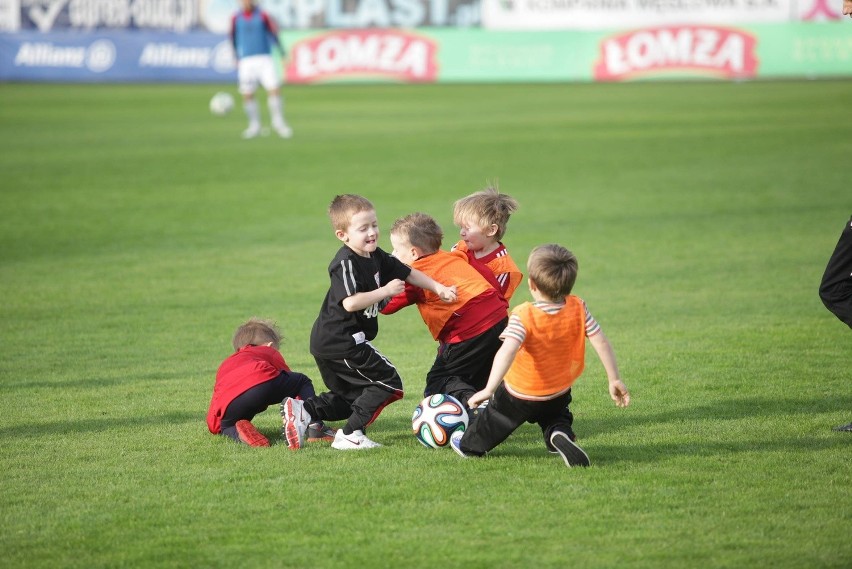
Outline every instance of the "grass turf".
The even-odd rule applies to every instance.
[[[240,140],[241,114],[217,119],[205,107],[216,86],[90,86],[6,84],[0,90],[0,359],[1,421],[0,550],[11,567],[354,567],[447,566],[454,567],[848,567],[852,559],[849,459],[852,436],[830,430],[852,419],[849,373],[850,331],[822,307],[815,289],[852,205],[846,166],[852,153],[852,118],[842,110],[852,82],[822,82],[584,85],[354,86],[285,89],[294,139]],[[607,398],[604,372],[591,350],[574,394],[575,429],[594,466],[570,471],[544,450],[537,427],[527,424],[484,460],[462,460],[449,450],[427,451],[410,435],[409,422],[435,348],[415,309],[382,319],[377,345],[401,370],[408,394],[382,414],[370,433],[384,448],[364,453],[339,453],[319,444],[291,454],[282,444],[252,450],[207,434],[204,418],[214,375],[237,324],[253,314],[277,319],[286,333],[282,351],[292,367],[322,383],[307,349],[309,330],[328,285],[326,267],[338,245],[323,212],[335,193],[360,192],[375,202],[383,230],[398,216],[418,210],[434,214],[453,243],[452,202],[494,179],[521,203],[504,240],[520,266],[537,243],[558,242],[577,252],[581,265],[577,287],[614,345],[634,403],[622,411]],[[254,422],[269,437],[276,437],[281,420],[273,407]],[[530,298],[523,286],[512,304]]]

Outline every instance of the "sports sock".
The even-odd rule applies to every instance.
[[[274,126],[284,126],[283,111],[283,98],[279,95],[277,96],[269,96],[267,100],[268,109],[270,113],[271,121]]]
[[[244,101],[243,107],[249,122],[249,128],[254,128],[259,127],[260,120],[258,103],[255,99]]]

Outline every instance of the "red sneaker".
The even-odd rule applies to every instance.
[[[255,428],[251,422],[247,420],[240,420],[235,425],[236,430],[240,439],[243,443],[253,447],[269,447],[270,445],[269,440]]]

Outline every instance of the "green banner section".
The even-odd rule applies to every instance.
[[[286,80],[290,83],[364,82],[559,82],[624,81],[697,78],[727,80],[786,78],[820,78],[852,76],[852,20],[840,22],[771,24],[748,26],[690,25],[653,27],[602,32],[556,31],[529,32],[441,29],[419,29],[327,30],[308,32],[284,32],[282,36],[289,52]]]

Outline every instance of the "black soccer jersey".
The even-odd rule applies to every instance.
[[[346,246],[342,246],[328,268],[331,284],[311,332],[310,343],[310,351],[315,357],[334,358],[344,358],[356,345],[375,339],[378,329],[379,302],[357,312],[349,312],[341,305],[344,299],[358,292],[367,292],[378,289],[394,279],[406,280],[411,271],[409,267],[379,248],[369,257],[362,257]]]

